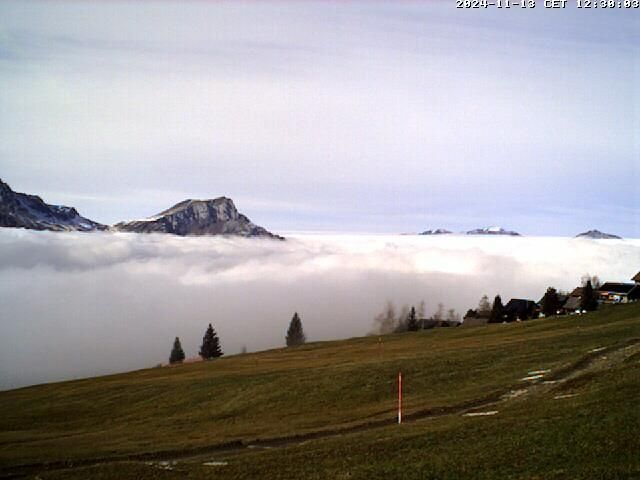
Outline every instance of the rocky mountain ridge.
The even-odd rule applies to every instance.
[[[75,208],[61,205],[51,205],[44,202],[39,196],[16,192],[0,179],[0,227],[24,228],[38,230],[63,231],[85,231],[108,230],[107,226],[91,220],[80,215]]]
[[[576,238],[604,239],[623,239],[620,236],[612,234],[602,232],[596,229],[593,229],[576,235]]]
[[[420,233],[419,235],[436,235],[451,234],[452,232],[448,230],[440,228],[432,230],[427,230]]]
[[[494,226],[490,227],[479,228],[472,230],[466,232],[467,235],[502,235],[517,236],[521,236],[518,232],[506,230],[500,227]]]
[[[284,239],[249,221],[248,217],[238,212],[232,199],[225,197],[219,197],[214,199],[204,200],[189,199],[181,202],[166,210],[150,218],[118,223],[112,227],[115,231],[146,233],[168,233],[182,236],[195,235],[235,235],[247,237],[265,237],[277,239]]]
[[[0,227],[7,227],[57,231],[116,231],[146,233],[166,233],[184,236],[189,235],[234,235],[248,237],[263,237],[277,239],[284,239],[253,223],[244,215],[239,212],[230,198],[223,197],[207,200],[185,200],[151,218],[119,223],[110,227],[81,216],[74,207],[47,204],[39,196],[16,192],[0,179]]]

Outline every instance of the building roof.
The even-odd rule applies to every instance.
[[[570,296],[563,306],[564,309],[570,311],[574,311],[580,308],[580,297],[578,296]]]
[[[627,283],[605,282],[599,289],[600,292],[605,293],[628,294],[635,288],[638,286],[633,283]]]
[[[504,307],[504,312],[520,312],[524,311],[529,312],[534,311],[536,304],[533,300],[525,299],[511,299]]]
[[[640,270],[633,278],[632,276],[632,280],[637,283],[640,283]]]
[[[570,294],[571,297],[578,297],[582,296],[583,291],[583,287],[576,287]]]
[[[558,303],[559,305],[563,305],[567,300],[569,298],[569,294],[556,292],[557,300],[558,298]],[[536,304],[541,305],[543,301],[544,297],[544,295]]]
[[[484,311],[469,309],[471,310],[468,310],[464,317],[465,318],[486,318],[486,319],[490,318],[491,311]]]

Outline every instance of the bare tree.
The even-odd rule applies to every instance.
[[[477,311],[478,315],[482,317],[488,317],[490,313],[492,308],[487,295],[485,294],[480,299]]]
[[[598,276],[597,275],[591,276],[588,272],[581,277],[581,284],[584,288],[586,286],[587,282],[591,282],[591,285],[594,290],[598,290],[601,286],[601,282]]]
[[[433,319],[439,321],[444,319],[444,311],[445,311],[443,303],[439,303],[438,306],[437,310],[433,316]]]
[[[408,305],[403,305],[398,316],[396,320],[396,325],[394,331],[398,333],[400,332],[404,332],[408,330],[408,322],[410,314],[410,309]]]
[[[374,321],[373,334],[386,334],[391,333],[396,330],[397,323],[395,307],[391,301],[387,301],[387,302],[383,311],[375,317]]]
[[[447,310],[447,316],[446,320],[450,322],[459,322],[460,320],[460,315],[456,313],[455,309],[453,308]]]

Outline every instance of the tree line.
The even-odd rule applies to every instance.
[[[546,317],[556,315],[563,309],[563,303],[560,297],[564,297],[565,301],[569,294],[560,292],[555,287],[548,287],[540,302],[540,310],[529,311],[525,308],[515,311],[507,311],[504,306],[500,295],[496,295],[491,305],[486,294],[482,297],[476,310],[469,309],[465,317],[488,318],[488,323],[501,323],[505,321],[509,322],[517,320],[526,320],[530,318],[535,318],[542,314]],[[582,285],[579,297],[578,309],[582,311],[595,311],[598,307],[598,295],[597,290],[600,286],[600,282],[597,276],[590,277],[588,274],[582,277]]]
[[[224,354],[221,347],[220,340],[216,332],[210,322],[205,332],[199,351],[199,356],[204,360],[211,360],[223,356]],[[301,319],[296,311],[291,320],[285,336],[285,339],[287,347],[292,347],[304,344],[306,341],[306,336],[304,332]],[[170,364],[182,363],[186,357],[180,341],[179,337],[175,337],[169,359]],[[243,347],[242,353],[246,353],[246,347]]]
[[[393,302],[387,301],[383,311],[374,318],[374,327],[370,334],[381,334],[398,333],[410,331],[415,331],[427,328],[434,322],[448,322],[455,323],[461,321],[460,315],[453,308],[445,309],[444,303],[439,303],[436,311],[430,318],[426,318],[426,305],[424,299],[418,303],[418,307],[406,305],[402,306],[398,313]]]
[[[383,311],[374,318],[374,326],[370,334],[386,334],[420,330],[426,328],[431,328],[435,322],[441,325],[454,325],[461,322],[460,316],[453,308],[447,309],[440,302],[436,311],[430,318],[425,318],[425,301],[418,302],[418,307],[403,305],[398,313],[392,301],[387,301]],[[548,287],[540,302],[540,308],[531,308],[531,303],[535,307],[535,302],[528,301],[530,308],[523,306],[515,310],[505,308],[500,295],[496,295],[491,303],[487,295],[482,296],[476,309],[469,309],[464,317],[471,317],[487,319],[488,323],[500,323],[535,318],[541,314],[548,316],[556,315],[563,307],[562,297],[567,298],[568,294],[560,292],[553,287]],[[600,281],[597,276],[584,275],[581,280],[582,287],[578,306],[581,311],[592,311],[598,309],[598,295],[597,291],[600,286]]]

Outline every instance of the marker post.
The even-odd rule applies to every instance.
[[[398,424],[402,424],[402,375],[401,370],[398,375]]]

